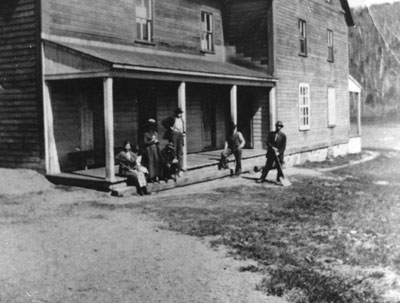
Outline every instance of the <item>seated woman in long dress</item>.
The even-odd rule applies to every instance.
[[[122,151],[116,155],[115,159],[119,166],[119,175],[127,177],[127,186],[136,186],[138,195],[148,194],[146,176],[145,177],[146,169],[138,164],[138,154],[131,150],[131,145],[129,141],[125,141],[123,147]]]

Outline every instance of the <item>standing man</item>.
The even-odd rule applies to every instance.
[[[184,144],[185,126],[184,122],[182,118],[182,113],[183,113],[182,109],[178,107],[174,111],[174,115],[167,118],[162,121],[162,125],[167,129],[163,137],[163,138],[167,140],[174,145],[175,150],[178,163],[179,170],[183,171],[183,148]]]
[[[225,143],[224,151],[221,153],[220,168],[226,169],[229,168],[227,160],[228,157],[233,154],[235,158],[236,164],[235,173],[238,177],[241,173],[242,166],[241,168],[242,149],[245,144],[245,140],[241,132],[237,131],[237,125],[232,122],[230,134],[228,138]]]
[[[267,140],[267,152],[266,156],[267,158],[266,163],[262,170],[262,175],[257,181],[257,183],[261,183],[265,181],[268,173],[275,165],[278,171],[277,178],[277,182],[280,182],[280,177],[283,177],[283,173],[281,167],[283,163],[284,159],[284,154],[286,147],[286,135],[280,130],[284,127],[282,121],[277,121],[276,125],[276,130],[272,132],[269,132]],[[276,165],[275,161],[279,161],[280,165]]]

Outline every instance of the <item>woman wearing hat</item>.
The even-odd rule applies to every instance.
[[[129,141],[125,141],[123,144],[123,150],[116,155],[115,159],[119,166],[119,174],[127,178],[127,186],[136,186],[138,195],[148,194],[147,185],[145,174],[147,173],[146,168],[142,167],[139,162],[139,157],[136,151],[131,151],[131,145]]]
[[[162,168],[160,150],[159,145],[158,134],[156,130],[156,121],[153,119],[149,119],[147,125],[147,132],[144,133],[144,144],[143,165],[148,169],[149,175],[148,174],[149,181],[157,181],[161,178]]]
[[[286,135],[280,130],[284,127],[282,121],[277,121],[275,125],[276,127],[276,131],[269,132],[267,140],[267,147],[268,147],[266,156],[267,158],[266,163],[262,170],[262,176],[256,181],[259,183],[264,182],[266,178],[269,171],[274,167],[275,161],[279,161],[283,165],[284,158],[284,154],[286,147]],[[283,173],[280,165],[275,165],[278,171],[277,178],[277,182],[280,182],[280,177],[283,177]]]

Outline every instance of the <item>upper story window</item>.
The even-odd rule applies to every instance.
[[[300,46],[299,55],[306,56],[307,56],[307,38],[306,25],[306,21],[299,19],[299,24],[298,22],[299,30],[299,38]]]
[[[139,40],[152,42],[152,32],[153,28],[152,23],[153,25],[152,6],[152,0],[136,0],[136,19],[137,35],[137,39]]]
[[[213,52],[214,50],[214,44],[213,23],[213,16],[211,13],[205,12],[201,12],[201,22],[202,28],[201,45],[201,49],[202,51]]]
[[[302,130],[309,130],[310,128],[310,99],[309,84],[307,83],[300,83],[299,86],[299,129]]]
[[[329,62],[333,62],[334,60],[334,53],[333,36],[333,31],[328,29],[327,32],[327,37],[328,55],[328,60]]]

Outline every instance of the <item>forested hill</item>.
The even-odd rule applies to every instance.
[[[365,116],[381,116],[395,112],[400,113],[400,1],[393,4],[385,4],[353,9],[352,12],[356,27],[349,29],[349,36],[350,74],[354,76],[361,84],[364,90],[363,94],[365,103],[363,114]]]

